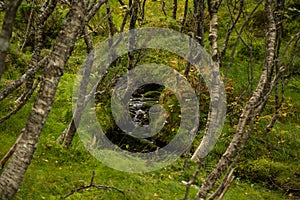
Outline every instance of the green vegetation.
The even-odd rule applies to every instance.
[[[115,186],[124,191],[128,199],[177,199],[182,198],[186,187],[180,182],[188,181],[197,166],[190,161],[188,170],[184,171],[182,169],[184,158],[180,159],[170,166],[158,171],[141,174],[130,174],[111,169],[105,166],[88,153],[77,136],[70,149],[65,149],[56,143],[56,139],[67,125],[71,117],[71,98],[74,75],[66,74],[63,78],[53,108],[46,124],[36,153],[22,185],[15,199],[57,199],[62,197],[78,186],[89,184],[92,172],[96,172],[94,184]],[[294,95],[285,109],[284,115],[269,136],[265,136],[261,131],[253,134],[244,153],[244,158],[239,167],[236,174],[237,177],[223,199],[287,199],[288,197],[272,184],[268,178],[275,178],[272,180],[289,187],[296,187],[299,183],[298,175],[299,169],[298,145],[299,141],[299,116],[300,100],[298,95]],[[30,103],[17,114],[1,125],[1,137],[0,156],[4,155],[17,138],[20,129],[24,126],[24,122],[30,110]],[[109,191],[90,188],[69,197],[69,199],[124,199],[123,195],[115,190]],[[207,160],[208,164],[207,169],[212,168],[213,164],[208,161],[214,157],[218,157],[225,149],[233,129],[226,126],[224,132],[228,137],[222,136]],[[195,183],[196,185],[205,179],[206,172],[202,170]],[[190,197],[196,195],[197,190],[192,186]],[[293,89],[288,91],[294,94]],[[270,145],[272,149],[266,149]]]
[[[125,195],[115,190],[107,190],[90,188],[71,195],[68,199],[150,199],[179,199],[184,197],[185,187],[182,181],[188,182],[196,169],[197,165],[189,160],[187,170],[182,170],[185,160],[184,155],[170,166],[154,172],[133,174],[117,171],[107,167],[93,157],[85,148],[77,134],[70,149],[65,149],[55,141],[67,126],[72,117],[72,90],[76,74],[86,55],[83,38],[77,44],[60,83],[54,104],[45,125],[34,157],[15,199],[60,199],[73,189],[90,183],[92,171],[95,171],[94,184],[114,186],[122,190]],[[290,69],[293,73],[286,83],[285,94],[285,100],[279,113],[278,121],[270,132],[266,133],[265,127],[271,119],[275,100],[273,96],[263,113],[259,117],[256,125],[252,132],[234,173],[235,179],[224,198],[226,200],[236,199],[255,200],[297,199],[299,198],[300,172],[300,157],[299,153],[300,139],[300,83],[299,70],[300,62],[298,57]],[[201,169],[190,192],[191,200],[196,195],[198,186],[203,182],[207,174],[214,166],[219,158],[225,151],[235,131],[238,118],[247,96],[239,95],[244,91],[249,92],[249,85],[247,81],[249,77],[249,51],[240,43],[236,51],[233,62],[229,61],[229,56],[224,58],[222,73],[226,78],[226,87],[228,106],[229,111],[223,131],[217,144],[206,159],[205,167]],[[7,70],[0,84],[0,90],[27,70],[31,54],[29,45],[25,48],[24,52],[20,52],[20,43],[23,39],[21,34],[25,31],[26,27],[21,19],[29,13],[28,5],[24,4],[18,17],[16,31],[13,37],[8,58]],[[34,95],[27,104],[16,114],[0,125],[0,159],[15,141],[24,126],[34,101]],[[254,64],[254,83],[257,83],[264,57],[264,13],[262,9],[257,11],[248,25],[252,39]],[[166,135],[157,135],[160,141],[167,142],[171,140],[178,126],[178,117],[180,110],[175,96],[165,89],[161,92],[151,91],[145,93],[146,98],[162,93],[160,101],[165,103],[172,122],[166,125]],[[149,0],[147,14],[143,26],[153,26],[168,27],[180,31],[180,23],[161,13],[160,1]],[[97,99],[96,109],[99,120],[105,131],[112,130],[116,127],[111,117],[110,100],[110,89]],[[146,51],[147,55],[140,63],[154,62],[171,65],[180,72],[184,72],[186,63],[174,55],[161,51],[161,58],[153,51]],[[204,129],[207,116],[209,99],[207,89],[198,83],[199,76],[196,72],[189,75],[188,79],[194,87],[201,86],[200,125]],[[94,33],[94,44],[98,44],[108,36],[108,23],[102,20],[106,11],[102,9],[94,18],[90,24],[92,28],[99,28]],[[56,31],[61,23],[56,23],[56,19],[61,21],[66,13],[64,9],[57,11],[46,27],[51,37],[45,39],[45,48],[50,48],[53,38],[58,34]],[[104,81],[104,86],[100,86],[99,90],[103,90],[116,74],[121,75],[126,71],[126,57],[124,56],[110,72]],[[290,36],[295,33],[295,29],[299,28],[299,16],[287,11],[288,19],[284,41],[288,41]],[[0,104],[0,117],[4,116],[15,107],[13,99],[19,91],[17,90]],[[116,1],[110,1],[113,8],[113,17],[116,27],[120,27],[124,13]],[[220,14],[220,28],[221,36],[225,36],[225,28],[230,21],[226,8],[222,7]],[[192,151],[199,145],[203,131],[197,135],[193,144]],[[179,3],[178,13],[183,13],[183,3]],[[166,11],[171,11],[171,1],[166,4]],[[209,29],[209,19],[205,19],[205,28]],[[295,5],[299,7],[299,3],[288,1],[289,5]],[[188,24],[183,31],[187,33],[191,28]],[[126,144],[128,148],[134,146],[133,142]],[[255,4],[251,1],[253,5],[247,11],[248,13]],[[46,54],[48,50],[43,50],[42,54]],[[238,36],[233,32],[233,39]],[[220,45],[224,39],[220,37]],[[103,21],[99,26],[99,21]]]

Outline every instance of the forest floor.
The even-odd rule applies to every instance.
[[[32,162],[25,176],[23,183],[16,196],[15,199],[61,199],[73,189],[89,184],[93,171],[95,171],[95,176],[94,183],[101,185],[114,186],[125,192],[123,194],[115,190],[107,190],[92,188],[85,189],[68,197],[67,199],[164,199],[178,199],[183,198],[185,191],[185,187],[182,181],[188,181],[196,168],[195,164],[189,161],[189,166],[187,170],[182,170],[184,158],[178,159],[175,163],[160,170],[147,173],[139,173],[135,174],[118,171],[107,167],[90,155],[83,145],[78,137],[76,136],[71,149],[65,149],[56,143],[56,139],[61,133],[67,125],[71,117],[71,108],[72,86],[75,75],[67,74],[62,78],[53,108],[44,128],[41,138]],[[223,199],[243,199],[247,200],[270,199],[274,200],[279,199],[294,199],[278,189],[274,190],[269,189],[263,185],[249,180],[236,177],[233,183]],[[19,132],[23,128],[31,106],[29,103],[17,114],[1,125],[0,136],[1,140],[0,151],[0,157],[2,157],[14,142],[18,136]],[[293,115],[293,121],[287,120],[287,122],[277,124],[276,130],[286,130],[293,131],[298,134],[300,120]],[[197,191],[197,186],[192,186],[189,198],[193,199]],[[202,169],[196,184],[200,181],[205,179],[206,172]],[[294,161],[287,161],[287,167]],[[278,134],[284,134],[282,131]],[[299,140],[299,137],[293,140]]]

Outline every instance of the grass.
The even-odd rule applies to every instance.
[[[181,181],[188,181],[196,167],[195,163],[189,162],[189,168],[185,171],[181,170],[185,159],[181,158],[171,165],[157,171],[145,173],[128,173],[115,170],[107,167],[90,155],[83,145],[77,135],[70,149],[65,149],[56,143],[56,139],[65,128],[70,118],[72,86],[74,75],[66,74],[62,78],[53,108],[43,130],[38,147],[33,159],[15,199],[59,199],[71,191],[71,190],[80,186],[89,184],[92,172],[95,171],[94,184],[114,186],[124,191],[125,195],[113,190],[109,191],[90,188],[72,195],[67,199],[126,199],[161,199],[179,199],[184,197],[185,187]],[[279,191],[271,191],[257,184],[236,178],[224,199],[282,199],[287,198]],[[31,105],[27,105],[17,114],[2,125],[1,136],[0,157],[2,157],[12,144],[23,126]],[[196,181],[197,185],[205,179],[205,170],[203,169]],[[192,187],[190,195],[191,200],[196,195],[197,189]],[[12,123],[18,126],[11,126]]]
[[[85,43],[81,39],[75,48],[59,87],[53,107],[43,130],[37,150],[15,199],[60,199],[74,188],[89,184],[93,170],[96,174],[94,184],[114,186],[124,191],[125,195],[113,190],[102,190],[90,188],[72,195],[67,199],[130,199],[134,200],[153,199],[163,199],[170,200],[183,198],[185,189],[181,181],[189,181],[196,167],[195,163],[189,161],[189,168],[183,172],[182,168],[185,158],[180,158],[171,165],[156,171],[145,173],[128,173],[115,170],[104,165],[96,159],[85,149],[77,135],[70,149],[65,149],[56,143],[56,139],[69,123],[72,115],[72,88],[77,70],[85,56],[81,51]],[[261,117],[256,128],[250,137],[243,155],[235,173],[235,179],[223,199],[230,200],[243,199],[247,200],[284,199],[295,199],[293,192],[284,193],[278,188],[295,188],[300,185],[299,174],[299,149],[300,111],[299,80],[295,79],[287,84],[286,101],[280,114],[280,118],[269,136],[264,135],[263,128],[271,117],[267,114]],[[34,99],[29,102],[22,110],[0,126],[0,159],[14,142],[25,124]],[[238,47],[235,60],[228,72],[228,76],[233,82],[231,87],[232,91],[239,91],[247,86],[248,73],[248,56],[240,46]],[[206,166],[201,171],[195,182],[197,186],[201,185],[207,174],[214,166],[217,160],[226,148],[235,130],[227,121],[221,137],[213,151],[208,156]],[[169,12],[168,17],[162,16],[160,1],[148,1],[150,10],[146,10],[146,18],[143,26],[154,26],[167,27],[179,30],[180,26],[179,22],[172,19]],[[114,18],[118,28],[121,23],[122,10],[115,1],[111,1],[114,8]],[[0,105],[0,114],[7,113],[13,105],[11,96]],[[260,37],[252,43],[257,48],[258,56],[262,56],[264,46]],[[7,79],[19,76],[16,68],[9,68]],[[102,10],[100,14],[96,16],[92,25],[96,27],[106,11]],[[259,68],[263,65],[258,62],[255,66],[255,83],[260,72]],[[193,199],[197,192],[196,188],[192,186],[189,199]],[[98,36],[93,38],[96,45],[102,40],[104,36]],[[166,11],[171,12],[172,2],[167,0]],[[30,57],[25,56],[18,60],[16,66],[25,61]],[[178,13],[182,14],[183,4],[180,4]],[[169,60],[157,59],[160,62],[170,63]],[[277,185],[272,185],[270,179]],[[225,26],[221,22],[220,27]]]

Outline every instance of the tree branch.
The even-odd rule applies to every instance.
[[[67,194],[63,196],[64,199],[74,194],[75,193],[88,188],[94,187],[98,189],[111,190],[115,190],[123,194],[125,197],[127,199],[124,192],[116,187],[112,186],[100,185],[94,184],[94,181],[95,171],[93,171],[92,174],[91,180],[89,185],[84,185],[79,187],[72,190]]]
[[[1,158],[0,165],[0,169],[3,169],[5,164],[6,164],[6,163],[13,154],[15,152],[16,148],[23,136],[24,132],[25,129],[23,129],[17,139],[13,146],[12,146],[2,159]]]
[[[17,113],[27,102],[32,95],[35,90],[39,84],[40,83],[40,79],[38,79],[31,89],[27,91],[27,93],[21,96],[23,97],[20,100],[19,105],[17,105],[17,107],[5,116],[0,119],[0,124],[7,120],[13,115]]]

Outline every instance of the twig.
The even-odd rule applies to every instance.
[[[93,171],[92,174],[91,180],[89,185],[84,185],[79,187],[72,190],[67,194],[63,197],[64,199],[74,194],[75,193],[88,188],[93,187],[97,188],[98,189],[111,190],[115,190],[123,194],[125,197],[127,199],[124,192],[116,187],[112,186],[100,185],[94,184],[94,181],[95,171]]]
[[[239,11],[236,18],[234,20],[228,4],[227,5],[227,9],[230,15],[230,16],[232,23],[231,27],[228,28],[227,33],[226,35],[224,44],[223,49],[222,49],[220,54],[221,58],[224,57],[225,54],[227,49],[228,44],[232,31],[236,25],[241,15],[244,4],[244,0],[240,1],[240,6]]]
[[[185,170],[187,169],[188,165],[189,155],[191,151],[192,145],[190,145],[190,146],[186,152],[184,153],[186,153],[185,158],[185,159],[182,170],[186,171]]]
[[[189,5],[188,0],[185,1],[184,12],[183,17],[181,21],[181,25],[180,32],[183,32],[184,27],[186,20],[188,9],[188,3]]]
[[[18,88],[34,74],[48,61],[48,55],[41,60],[35,68],[31,68],[20,77],[19,79],[15,80],[12,82],[4,89],[0,92],[0,102],[5,98],[12,92],[16,89]]]
[[[144,21],[145,15],[145,10],[146,0],[143,0],[140,10],[142,11],[140,11],[141,15],[141,20]]]
[[[108,18],[107,16],[109,27],[110,32],[110,36],[111,38],[114,34],[115,30],[115,26],[113,22],[113,19],[112,19],[110,6],[108,0],[106,3],[106,11]]]
[[[96,2],[90,6],[90,7],[86,15],[86,20],[89,21],[91,20],[103,4],[107,2],[107,0],[102,0],[98,1],[96,4]]]
[[[30,14],[27,25],[25,36],[25,38],[21,48],[21,52],[23,52],[23,50],[27,42],[31,26],[33,20],[35,4],[36,3],[35,0],[32,1],[32,2]]]
[[[39,59],[40,54],[42,45],[42,33],[43,26],[45,22],[54,10],[57,2],[58,1],[54,0],[48,3],[47,2],[40,8],[38,12],[38,16],[36,24],[35,39],[35,49],[32,56],[31,60],[29,64],[29,68],[19,79],[15,80],[9,85],[4,89],[1,91],[0,96],[0,102],[16,89],[20,87],[25,81],[27,81],[32,78],[37,71],[47,63],[49,55],[45,56],[42,60],[38,61]]]
[[[231,66],[232,62],[233,64],[234,57],[239,40],[241,39],[245,46],[249,47],[243,39],[241,35],[242,35],[244,29],[247,25],[249,21],[255,12],[261,4],[263,1],[264,0],[260,0],[247,17],[242,25],[242,26],[238,31],[236,26],[234,26],[234,29],[237,34],[238,37],[236,39],[232,48],[229,59],[228,64],[226,68],[225,77],[228,77],[229,70]],[[223,53],[225,56],[226,50],[226,49],[225,49]]]
[[[107,14],[100,20],[99,21],[97,25],[96,24],[94,28],[92,27],[88,24],[87,27],[89,28],[90,32],[84,33],[84,34],[79,36],[80,39],[85,37],[94,33],[97,33],[97,30],[100,29],[101,25],[105,20],[107,17],[108,19],[108,14]]]

